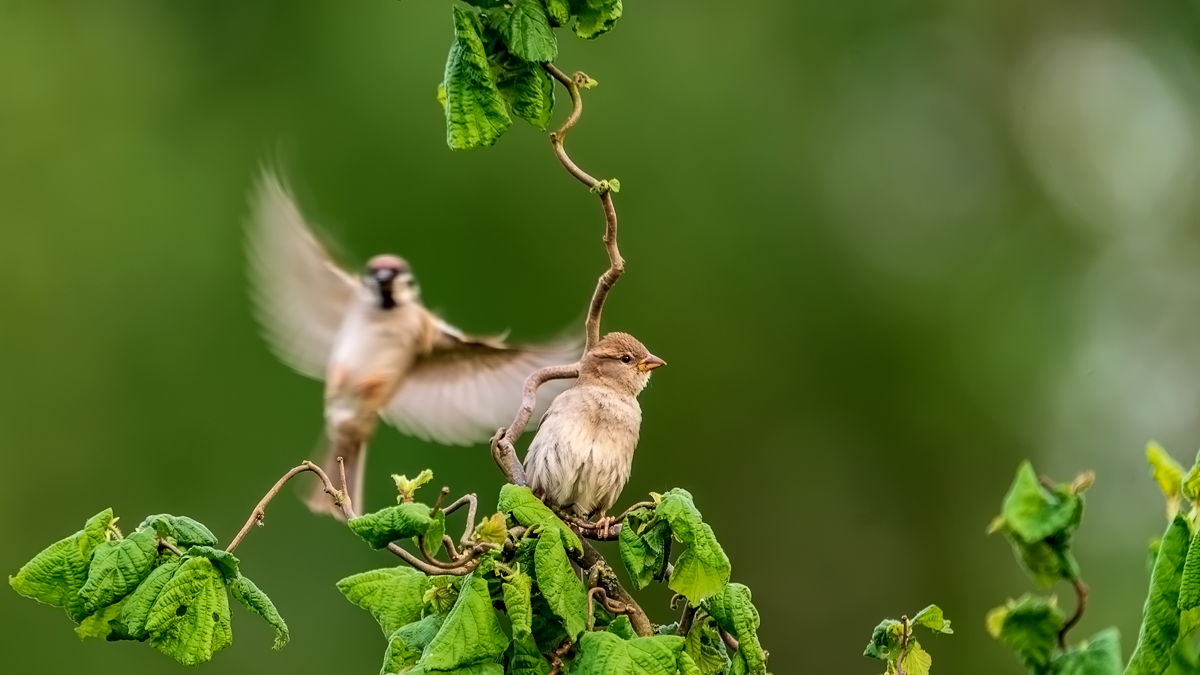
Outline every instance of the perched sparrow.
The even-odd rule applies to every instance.
[[[309,229],[288,192],[273,174],[265,172],[256,193],[249,240],[252,288],[259,318],[271,347],[284,362],[304,375],[325,380],[325,416],[328,447],[322,467],[336,477],[338,456],[345,460],[348,488],[352,500],[361,506],[366,445],[381,415],[403,432],[440,443],[465,445],[485,441],[520,408],[524,379],[540,367],[570,363],[579,356],[577,343],[525,348],[505,346],[500,340],[471,338],[441,320],[421,304],[415,280],[406,262],[393,255],[372,257],[361,279],[339,269]],[[312,511],[340,514],[326,494],[318,488],[307,499]],[[562,384],[546,392],[545,401],[566,387]]]
[[[540,427],[529,448],[524,467],[531,489],[549,504],[589,518],[597,516],[604,522],[606,511],[614,504],[628,479],[640,429],[641,411],[637,397],[648,383],[652,371],[666,363],[648,352],[641,342],[626,333],[609,333],[583,356],[575,385],[556,397],[541,420]]]

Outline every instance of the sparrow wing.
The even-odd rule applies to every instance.
[[[306,223],[289,192],[273,173],[265,170],[253,199],[253,212],[248,234],[249,273],[257,318],[273,351],[290,367],[307,376],[319,379],[324,377],[335,339],[347,311],[354,300],[357,281],[336,265]]]
[[[432,353],[419,359],[383,412],[385,418],[403,432],[428,440],[455,445],[468,445],[487,441],[499,428],[510,423],[521,404],[524,382],[531,373],[543,367],[570,364],[580,359],[581,345],[577,341],[534,347],[507,346],[498,340],[465,336],[455,328],[437,319],[436,332]],[[559,380],[546,383],[539,390],[535,420],[554,397],[569,387],[573,380]]]

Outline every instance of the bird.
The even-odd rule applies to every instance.
[[[641,342],[628,333],[614,332],[605,336],[583,355],[575,384],[556,397],[544,414],[526,455],[524,466],[530,489],[548,505],[587,518],[597,518],[600,529],[607,531],[609,520],[605,513],[617,500],[630,475],[633,456],[638,442],[642,417],[638,396],[647,385],[653,371],[666,363],[649,352]]]
[[[319,465],[336,481],[339,457],[343,459],[348,496],[361,510],[367,445],[381,417],[404,433],[448,445],[467,445],[486,441],[496,428],[513,416],[521,405],[524,380],[542,367],[576,362],[581,351],[580,340],[564,340],[541,346],[509,346],[500,338],[470,337],[423,306],[414,274],[405,259],[390,254],[371,257],[361,275],[351,274],[335,263],[305,220],[283,181],[273,172],[265,169],[252,196],[247,242],[252,301],[265,338],[276,355],[296,372],[324,381],[325,454]],[[305,500],[313,512],[343,515],[319,486]],[[570,384],[565,382],[549,389],[538,403],[542,404]]]

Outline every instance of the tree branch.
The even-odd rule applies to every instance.
[[[640,636],[645,637],[653,634],[654,628],[644,611],[636,601],[620,584],[616,576],[598,551],[585,540],[581,540],[583,552],[579,560],[579,565],[585,569],[590,569],[601,563],[605,569],[600,572],[597,578],[599,586],[603,587],[608,595],[624,605],[628,608],[627,615],[635,632]]]
[[[348,519],[354,517],[346,493],[335,488],[327,475],[316,465],[306,460],[300,465],[292,469],[278,480],[275,484],[261,500],[252,512],[249,518],[225,551],[232,553],[248,533],[251,527],[256,524],[260,525],[265,516],[265,509],[272,499],[276,496],[286,483],[299,474],[310,471],[316,473],[323,482],[325,491],[330,495],[336,505],[340,507]]]
[[[491,441],[493,458],[510,483],[521,486],[526,486],[527,482],[522,465],[517,458],[512,442],[523,434],[535,408],[537,391],[540,386],[550,380],[575,378],[579,375],[578,364],[547,367],[536,371],[527,378],[524,386],[522,403],[513,422],[509,427],[499,429]]]

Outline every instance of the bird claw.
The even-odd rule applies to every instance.
[[[602,516],[595,524],[600,538],[605,540],[609,538],[610,529],[615,522],[615,518],[608,516]]]

